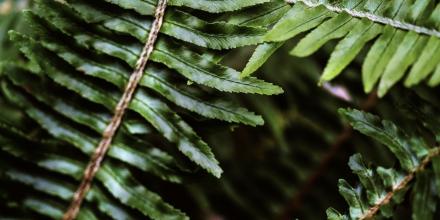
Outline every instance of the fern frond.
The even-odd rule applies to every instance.
[[[1,179],[32,187],[31,198],[23,198],[24,208],[51,218],[60,218],[66,202],[72,199],[74,182],[79,181],[88,157],[93,153],[138,59],[153,22],[156,1],[119,1],[107,0],[95,1],[71,0],[60,2],[48,0],[35,0],[33,9],[23,13],[28,25],[25,32],[11,31],[10,36],[27,60],[16,63],[2,63],[1,92],[11,106],[21,107],[20,114],[32,127],[51,141],[43,143],[32,137],[27,137],[25,126],[14,127],[18,120],[8,120],[0,117],[0,128],[6,132],[0,136],[2,156],[12,163],[35,164],[35,170],[24,170],[14,166],[1,168]],[[169,3],[175,6],[168,8],[160,35],[138,89],[129,107],[130,111],[124,120],[103,164],[96,177],[98,184],[93,185],[84,208],[78,218],[99,219],[104,216],[116,219],[139,219],[146,216],[152,219],[188,219],[186,215],[165,202],[158,194],[150,190],[133,175],[133,168],[137,172],[150,173],[165,181],[179,184],[194,168],[186,162],[186,158],[215,176],[220,177],[222,170],[208,145],[177,112],[184,109],[208,118],[254,126],[264,124],[261,117],[229,100],[214,98],[225,92],[271,95],[282,93],[282,88],[255,78],[242,79],[239,72],[218,62],[220,57],[229,49],[261,43],[267,27],[258,23],[243,25],[226,19],[221,22],[205,20],[194,15],[204,16],[188,8],[218,13],[218,17],[249,10],[251,6],[258,5],[269,1],[203,1],[191,2],[177,0]],[[164,149],[162,145],[175,145],[181,154],[173,149]],[[38,149],[26,149],[27,145],[37,145]],[[155,137],[151,141],[145,137]],[[189,8],[178,7],[184,5]]]
[[[271,1],[269,0],[243,0],[239,1],[231,0],[194,0],[196,1],[190,0],[171,0],[169,5],[182,6],[205,11],[213,13],[225,12],[229,11],[233,11],[260,4],[265,3]]]
[[[194,1],[190,0],[170,0],[168,4],[171,5],[180,7],[182,6],[213,13],[218,13],[238,10],[255,5],[256,5],[271,1],[269,0],[245,0],[241,1],[227,0],[198,0]],[[153,15],[156,3],[156,1],[152,0],[105,0],[105,1],[116,4],[120,5],[122,8],[135,10],[139,13],[145,15]]]
[[[229,23],[240,25],[262,27],[266,27],[271,25],[277,22],[290,8],[290,6],[286,4],[282,1],[276,0],[278,1],[272,1],[262,4],[257,5],[243,10],[225,14],[224,19]]]
[[[349,0],[336,3],[330,1],[300,0],[295,2],[293,6],[265,37],[268,42],[283,42],[304,32],[312,31],[304,36],[290,53],[293,55],[301,57],[309,56],[331,40],[342,38],[334,49],[321,77],[321,82],[332,80],[342,72],[371,41],[372,45],[363,63],[362,72],[364,88],[366,92],[371,92],[378,81],[378,95],[382,96],[397,82],[406,76],[404,84],[408,87],[413,86],[424,80],[431,86],[439,85],[438,75],[440,58],[433,55],[440,51],[440,21],[438,16],[440,8],[439,4],[432,1],[423,0],[411,1]],[[262,57],[259,66],[266,60]],[[256,51],[254,55],[259,56]]]
[[[388,169],[381,167],[374,169],[367,166],[363,160],[360,154],[356,154],[351,157],[349,163],[350,168],[359,178],[361,185],[354,188],[344,180],[339,180],[339,190],[341,194],[347,202],[350,210],[348,215],[343,215],[333,209],[328,209],[327,212],[328,219],[370,219],[379,216],[389,217],[393,216],[393,206],[402,202],[405,194],[410,188],[413,188],[414,194],[412,203],[414,208],[413,213],[414,219],[431,219],[435,210],[435,205],[438,201],[433,198],[436,192],[431,191],[436,181],[430,181],[427,172],[431,172],[430,163],[440,155],[440,147],[430,148],[427,146],[422,138],[415,136],[410,136],[403,132],[394,124],[386,120],[382,121],[376,116],[356,110],[341,110],[340,112],[350,123],[355,129],[366,135],[375,139],[385,145],[395,156],[399,161],[400,166],[402,170]],[[418,206],[426,205],[430,208],[419,210]],[[412,183],[415,178],[415,184]]]

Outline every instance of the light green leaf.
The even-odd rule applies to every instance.
[[[362,76],[364,87],[365,92],[371,92],[374,86],[379,79],[383,73],[392,56],[401,42],[404,36],[404,32],[402,31],[396,30],[388,26],[384,28],[383,33],[375,42],[372,47],[369,51],[362,66]]]
[[[308,56],[315,52],[326,43],[330,40],[340,38],[344,36],[356,25],[358,21],[352,17],[346,14],[339,14],[339,15],[330,19],[326,21],[315,29],[300,41],[296,47],[289,54],[302,57]]]
[[[264,43],[258,46],[255,50],[250,59],[241,73],[241,77],[247,77],[253,73],[261,67],[270,57],[276,50],[284,44],[283,42],[275,42],[271,43]]]
[[[423,36],[421,36],[414,32],[408,32],[405,36],[397,49],[395,53],[390,60],[382,76],[379,84],[378,95],[381,97],[399,80],[402,78],[405,72],[410,65],[417,59],[417,55],[423,50],[423,46],[426,44],[427,38]]]
[[[302,3],[298,3],[293,6],[276,24],[270,31],[266,34],[265,39],[269,41],[284,41],[295,36],[300,33],[311,29],[319,25],[324,20],[332,15],[330,12],[326,11],[324,7],[309,8]]]
[[[409,73],[405,81],[405,86],[412,86],[418,84],[422,80],[426,78],[429,74],[433,72],[433,71],[440,62],[440,56],[435,56],[440,53],[440,39],[434,37],[430,37],[423,50],[421,53],[421,55],[414,64]]]
[[[332,53],[327,65],[326,66],[320,80],[323,81],[329,81],[341,73],[344,68],[355,59],[356,55],[360,52],[367,42],[374,38],[381,33],[383,27],[379,25],[367,20],[363,20],[353,28],[344,39],[340,41]]]

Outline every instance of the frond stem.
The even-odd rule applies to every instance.
[[[147,41],[137,62],[134,70],[130,77],[123,94],[117,105],[113,116],[103,133],[102,138],[99,144],[91,158],[89,163],[85,169],[81,183],[74,195],[70,205],[68,209],[63,216],[63,220],[72,220],[76,218],[80,209],[81,204],[90,188],[93,180],[100,168],[103,160],[122,121],[122,119],[133,97],[137,87],[143,75],[146,65],[153,50],[158,35],[163,22],[163,19],[167,3],[167,0],[159,0],[156,8],[155,19],[148,37]]]
[[[440,147],[436,147],[432,149],[431,149],[427,156],[424,159],[419,165],[404,177],[400,183],[393,187],[392,191],[388,192],[383,199],[382,199],[378,202],[372,207],[370,207],[364,215],[359,218],[361,220],[373,219],[374,215],[379,211],[381,207],[389,203],[395,194],[397,192],[403,189],[413,180],[417,173],[422,172],[426,167],[432,160],[435,157],[440,155]]]
[[[436,37],[440,38],[440,31],[416,25],[409,23],[396,20],[387,17],[379,16],[375,14],[367,12],[351,9],[339,7],[335,5],[320,3],[314,2],[310,0],[284,0],[288,3],[296,3],[300,2],[304,4],[309,7],[317,7],[322,5],[328,10],[333,12],[340,13],[344,12],[354,17],[365,18],[374,22],[392,26],[393,27],[405,30]]]

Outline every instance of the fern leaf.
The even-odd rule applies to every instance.
[[[434,175],[434,186],[438,188],[439,186],[440,188],[440,160],[437,156],[437,158],[434,158],[432,162],[433,170],[432,168]]]
[[[73,177],[76,179],[80,179],[84,165],[79,163],[74,160],[60,155],[54,155],[44,154],[37,152],[28,152],[20,147],[14,146],[13,142],[2,140],[2,150],[18,158],[35,164],[47,170]],[[99,187],[93,186],[90,193],[86,200],[97,203],[100,211],[113,219],[135,219],[130,211],[120,205],[107,196]],[[28,184],[33,185],[40,190],[48,194],[54,194],[54,191],[50,188],[40,184],[39,181],[48,181],[52,184],[63,189],[67,192],[54,195],[66,201],[69,201],[73,195],[75,189],[73,185],[65,182],[61,182],[53,178],[46,176],[45,177],[31,173],[27,174],[25,173]]]
[[[66,204],[73,196],[73,185],[66,177],[79,182],[88,157],[94,150],[116,105],[150,31],[156,7],[156,1],[103,0],[92,2],[80,0],[57,1],[35,0],[32,9],[23,13],[27,23],[25,34],[11,30],[10,37],[25,57],[18,63],[1,63],[1,93],[11,105],[21,107],[20,117],[32,124],[31,128],[19,124],[17,118],[7,119],[0,114],[0,130],[5,131],[0,137],[10,141],[0,147],[3,156],[13,163],[38,165],[27,171],[15,166],[2,170],[1,179],[29,186],[29,197],[17,198],[25,210],[32,210],[50,218],[60,218]],[[253,77],[241,78],[239,72],[218,62],[229,49],[262,43],[267,27],[284,13],[289,6],[279,2],[273,4],[266,0],[256,1],[185,1],[177,0],[170,2],[159,37],[144,75],[129,107],[129,111],[123,122],[103,164],[96,177],[97,184],[93,186],[78,219],[95,219],[104,216],[115,219],[188,219],[185,214],[164,201],[161,197],[135,178],[133,172],[149,173],[173,184],[182,182],[183,177],[196,169],[186,164],[185,158],[219,178],[222,170],[208,145],[177,112],[194,113],[209,118],[255,126],[264,124],[261,117],[225,98],[213,100],[224,92],[270,95],[282,93],[282,88]],[[208,13],[218,13],[212,17],[224,18],[235,13],[236,19],[203,19]],[[38,145],[39,149],[25,149],[26,145]],[[25,134],[31,132],[38,131],[38,138]],[[161,148],[172,144],[178,149]],[[142,138],[154,136],[155,140],[150,141]],[[250,14],[254,10],[262,12],[258,14]],[[20,143],[14,142],[12,138],[20,139]],[[40,135],[45,137],[38,141]],[[158,145],[156,138],[161,140]]]
[[[369,136],[384,144],[395,154],[403,168],[408,171],[412,170],[419,164],[419,160],[418,155],[414,150],[412,144],[409,140],[408,135],[403,132],[395,125],[389,121],[382,121],[377,117],[371,114],[362,112],[357,110],[347,110],[341,109],[340,112],[344,117],[348,119],[350,123],[354,128],[354,129],[358,130],[364,134]]]
[[[321,77],[321,81],[328,81],[332,79],[337,75],[352,61],[365,45],[369,41],[375,37],[383,31],[381,26],[370,21],[363,21],[362,23],[354,27],[350,32],[344,39],[339,42],[331,56],[325,69]]]
[[[270,32],[266,34],[265,39],[271,41],[283,41],[293,37],[300,33],[311,29],[319,25],[322,21],[332,15],[322,7],[317,7],[312,9],[308,9],[304,4],[295,4],[275,25],[270,31]]]
[[[243,0],[239,1],[231,0],[194,0],[196,1],[190,0],[170,0],[170,5],[179,6],[184,6],[213,13],[217,13],[221,12],[232,11],[238,10],[243,8],[271,1],[269,0]]]
[[[409,32],[404,38],[389,62],[390,62],[384,71],[378,88],[378,92],[379,96],[383,96],[391,87],[393,85],[403,76],[407,68],[418,58],[417,56],[421,51],[426,44],[426,38],[419,35],[413,32]]]
[[[176,210],[169,205],[163,202],[158,195],[148,190],[138,183],[132,176],[131,172],[117,163],[113,163],[109,161],[105,163],[99,172],[97,178],[109,191],[112,195],[123,203],[133,208],[137,209],[146,215],[157,219],[170,218],[185,219],[185,216],[180,211]],[[6,146],[1,149],[9,152],[13,155],[37,164],[42,167],[53,171],[68,175],[77,179],[81,178],[81,173],[85,166],[85,163],[81,164],[70,159],[62,156],[64,154],[58,149],[51,149],[58,154],[52,155],[45,154],[35,157],[42,153],[25,151],[15,146]],[[68,189],[64,188],[66,184],[62,184],[60,189],[71,191],[68,193],[56,192],[54,187],[48,187],[47,183],[56,186],[54,181],[49,181],[49,177],[36,178],[36,175],[15,174],[8,171],[5,173],[12,178],[21,182],[32,185],[39,190],[49,194],[55,193],[59,196],[63,195],[63,200],[69,201],[73,194],[75,188],[73,186]],[[94,195],[102,197],[104,195],[95,194],[99,192],[97,188],[92,190],[92,195],[89,199],[99,203],[103,200],[93,199]],[[103,212],[110,212],[104,206]]]
[[[50,199],[43,199],[45,200],[35,197],[29,197],[25,199],[20,203],[25,207],[29,208],[35,212],[52,219],[58,219],[62,218],[64,210],[63,205]],[[98,220],[98,217],[91,211],[89,207],[84,207],[84,209],[79,212],[78,217],[79,220]]]
[[[215,88],[221,91],[264,94],[269,95],[282,93],[282,89],[269,83],[253,78],[240,79],[238,71],[216,64],[212,63],[195,53],[186,52],[182,53],[186,49],[175,50],[172,45],[160,40],[156,46],[156,50],[152,53],[151,60],[164,64],[170,68],[175,70],[192,81],[201,84]],[[46,21],[55,20],[54,25],[62,31],[72,36],[77,43],[87,48],[92,48],[97,51],[103,53],[122,59],[130,65],[134,67],[142,48],[142,44],[135,42],[122,44],[100,36],[89,34],[87,30],[83,30],[80,26],[74,26],[75,22],[67,20],[65,17],[61,17],[56,11],[52,10],[51,14],[44,14]],[[41,8],[41,12],[49,9]],[[198,63],[194,63],[194,60],[199,61]]]
[[[298,45],[289,53],[296,56],[304,57],[309,55],[315,52],[327,42],[333,39],[339,38],[346,35],[356,24],[356,20],[345,14],[341,14],[324,22],[305,37],[298,43]]]
[[[385,27],[382,35],[378,38],[369,51],[362,67],[362,73],[364,88],[365,92],[371,92],[374,86],[380,78],[388,63],[389,63],[392,56],[395,52],[399,44],[402,40],[404,36],[404,32],[394,29],[390,27]]]
[[[283,1],[278,0],[276,1],[272,1],[262,4],[231,13],[225,14],[224,18],[228,21],[226,22],[233,24],[249,26],[266,27],[275,23],[290,9],[289,5],[284,3]]]
[[[433,183],[432,179],[429,177],[433,176],[428,172],[423,172],[418,175],[414,187],[413,192],[412,211],[413,209],[412,219],[434,219],[434,214],[436,210],[436,201],[434,188],[432,183]]]
[[[169,4],[175,6],[181,7],[182,6],[213,13],[218,13],[239,10],[248,7],[264,3],[271,0],[245,0],[241,1],[225,0],[213,0],[215,1],[207,0],[198,0],[194,1],[186,0],[170,0]],[[126,0],[104,0],[117,5],[123,8],[128,9],[132,9],[144,15],[150,15],[154,14],[154,11],[156,2],[152,0],[132,0],[134,1]]]
[[[431,219],[436,207],[436,202],[433,198],[432,187],[435,182],[429,179],[429,170],[427,170],[428,164],[434,160],[440,154],[440,148],[428,148],[422,139],[418,137],[413,137],[406,135],[392,123],[385,120],[381,122],[379,118],[370,114],[355,110],[341,110],[340,113],[344,115],[355,129],[373,138],[386,145],[394,155],[399,160],[402,171],[380,167],[373,169],[366,166],[360,154],[356,154],[351,157],[348,163],[351,169],[359,178],[361,185],[357,187],[353,187],[344,180],[340,180],[339,185],[339,191],[349,205],[349,215],[345,216],[333,209],[328,209],[327,212],[328,219],[368,219],[380,216],[389,217],[393,216],[392,207],[402,202],[405,194],[408,189],[413,188],[413,219]],[[416,179],[416,184],[412,184],[412,179]]]
[[[416,61],[408,74],[408,76],[405,81],[405,85],[409,87],[417,84],[428,76],[432,72],[433,72],[436,67],[440,61],[440,59],[434,55],[440,53],[440,40],[435,37],[430,37],[425,47],[421,53],[421,57]]]
[[[250,75],[262,66],[269,57],[279,48],[284,44],[282,43],[276,42],[274,43],[265,43],[258,46],[255,50],[252,56],[249,61],[246,65],[244,69],[242,70],[241,77],[247,77]]]
[[[164,19],[164,23],[161,32],[169,36],[207,48],[218,49],[228,49],[248,45],[253,45],[262,42],[262,38],[266,30],[262,28],[242,26],[222,22],[210,23],[184,12],[175,10],[168,13]],[[87,22],[97,25],[119,32],[129,34],[143,42],[147,39],[152,22],[152,20],[128,14],[106,12],[99,10],[100,5],[91,5],[81,1],[68,1],[70,7],[82,18]]]
[[[439,48],[438,44],[440,35],[438,28],[440,24],[438,14],[440,7],[438,3],[423,0],[411,1],[374,1],[354,0],[344,1],[340,3],[330,3],[312,0],[291,1],[294,5],[269,32],[264,39],[268,41],[281,42],[297,36],[300,32],[312,31],[301,39],[291,52],[292,55],[303,57],[308,56],[315,52],[330,40],[342,38],[333,51],[321,77],[321,82],[330,81],[341,73],[372,40],[374,44],[369,50],[362,67],[364,90],[369,93],[378,82],[378,95],[382,97],[399,81],[406,77],[404,85],[408,87],[413,86],[431,77],[428,84],[434,86],[438,84],[437,75],[438,58],[429,59]],[[255,57],[263,55],[255,53]]]
[[[110,157],[115,157],[142,170],[151,172],[166,180],[174,182],[180,182],[180,179],[172,168],[172,159],[168,154],[157,149],[149,150],[143,152],[133,147],[128,147],[133,143],[116,143],[109,153]],[[52,106],[53,109],[64,116],[85,126],[89,126],[99,134],[103,131],[103,127],[98,125],[103,123],[97,118],[92,115],[80,112],[75,106],[70,105],[59,99],[42,93],[35,96],[35,97],[48,106]],[[58,127],[56,124],[58,120],[53,116],[48,113],[44,113],[42,109],[39,114],[35,115],[36,120],[42,123],[51,120],[53,125],[48,124],[47,130],[55,132],[57,128],[59,135],[63,135],[63,139],[74,143],[74,141],[82,139],[82,145],[77,145],[82,148],[84,152],[89,153],[91,152],[83,146],[90,146],[97,143],[95,142],[97,141],[83,133],[74,131],[74,129],[66,125],[62,125],[60,121]],[[26,102],[26,105],[30,105],[30,101],[25,99],[23,94],[19,91],[9,88],[9,92],[13,93],[16,96],[22,95],[22,102]],[[29,88],[28,92],[32,93],[44,87],[38,87],[34,86]],[[151,144],[142,141],[145,147]],[[59,131],[66,131],[63,133]]]
[[[181,85],[176,85],[172,83],[173,79],[172,72],[153,65],[145,70],[145,73],[141,81],[139,86],[151,89],[162,95],[167,99],[188,110],[196,112],[206,117],[224,120],[230,122],[238,122],[254,126],[263,124],[262,118],[247,110],[248,109],[241,108],[230,102],[218,100],[206,100],[201,97],[200,92],[187,90]],[[61,58],[77,69],[87,75],[102,79],[122,89],[128,79],[129,70],[120,65],[99,60],[96,56],[90,55],[86,60],[81,54],[57,41],[49,36],[41,34],[39,40],[44,48],[55,53]],[[101,63],[105,62],[105,66]]]

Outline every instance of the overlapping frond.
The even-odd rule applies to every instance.
[[[61,218],[66,204],[73,196],[75,182],[79,180],[88,158],[93,152],[109,120],[140,54],[152,24],[156,1],[121,1],[105,0],[95,1],[73,0],[64,1],[36,0],[32,10],[23,13],[27,23],[25,34],[12,30],[9,37],[27,59],[13,63],[2,63],[1,81],[2,100],[13,108],[21,108],[20,117],[45,138],[28,136],[27,125],[17,126],[19,121],[0,117],[2,159],[15,163],[28,164],[32,169],[23,169],[19,166],[1,166],[1,180],[20,183],[31,192],[19,199],[25,208],[52,218]],[[189,170],[194,169],[185,163],[182,155],[218,178],[223,173],[209,146],[177,112],[189,111],[207,118],[255,126],[264,124],[262,118],[229,100],[211,98],[220,96],[222,92],[270,95],[282,93],[282,88],[255,78],[241,79],[238,71],[218,63],[218,59],[229,49],[262,43],[266,30],[264,25],[244,25],[231,21],[212,22],[193,15],[190,8],[211,13],[232,13],[266,1],[170,1],[170,5],[183,7],[169,7],[156,45],[142,79],[117,136],[108,153],[108,157],[96,177],[99,183],[93,185],[78,219],[100,219],[104,216],[115,219],[138,219],[144,216],[154,219],[188,219],[186,215],[165,202],[157,193],[151,191],[134,177],[133,170],[144,172],[173,183],[180,183]],[[169,145],[176,147],[180,154],[173,149],[168,149]]]
[[[283,42],[300,34],[309,31],[290,52],[291,55],[302,57],[311,55],[328,42],[337,39],[341,39],[332,52],[328,62],[321,77],[321,82],[332,80],[342,72],[358,55],[368,45],[372,44],[362,64],[362,75],[365,92],[371,92],[378,83],[378,93],[381,97],[398,81],[405,78],[404,85],[410,87],[426,80],[431,87],[440,84],[440,68],[438,54],[440,50],[440,19],[439,15],[440,5],[437,1],[421,0],[410,1],[402,0],[383,1],[379,0],[355,0],[333,1],[301,0],[286,1],[294,4],[292,7],[269,32],[265,37],[266,43],[258,47],[243,75],[248,75],[256,70],[269,56]]]
[[[432,219],[435,212],[439,192],[435,189],[438,179],[433,179],[433,169],[440,153],[440,148],[436,147],[428,147],[423,138],[417,136],[409,135],[396,126],[394,123],[385,120],[381,121],[377,116],[356,110],[341,110],[340,113],[349,121],[353,128],[385,145],[394,155],[398,159],[400,166],[396,168],[372,167],[368,166],[363,160],[361,154],[356,154],[351,157],[348,163],[351,169],[358,177],[360,181],[359,185],[355,187],[351,186],[348,182],[343,179],[339,180],[339,191],[349,205],[349,212],[346,216],[331,208],[327,210],[328,219],[366,219],[377,218],[380,216],[389,218],[394,215],[394,206],[404,201],[405,193],[411,188],[413,192],[412,200],[413,210],[413,219]],[[434,160],[433,167],[430,166]]]

